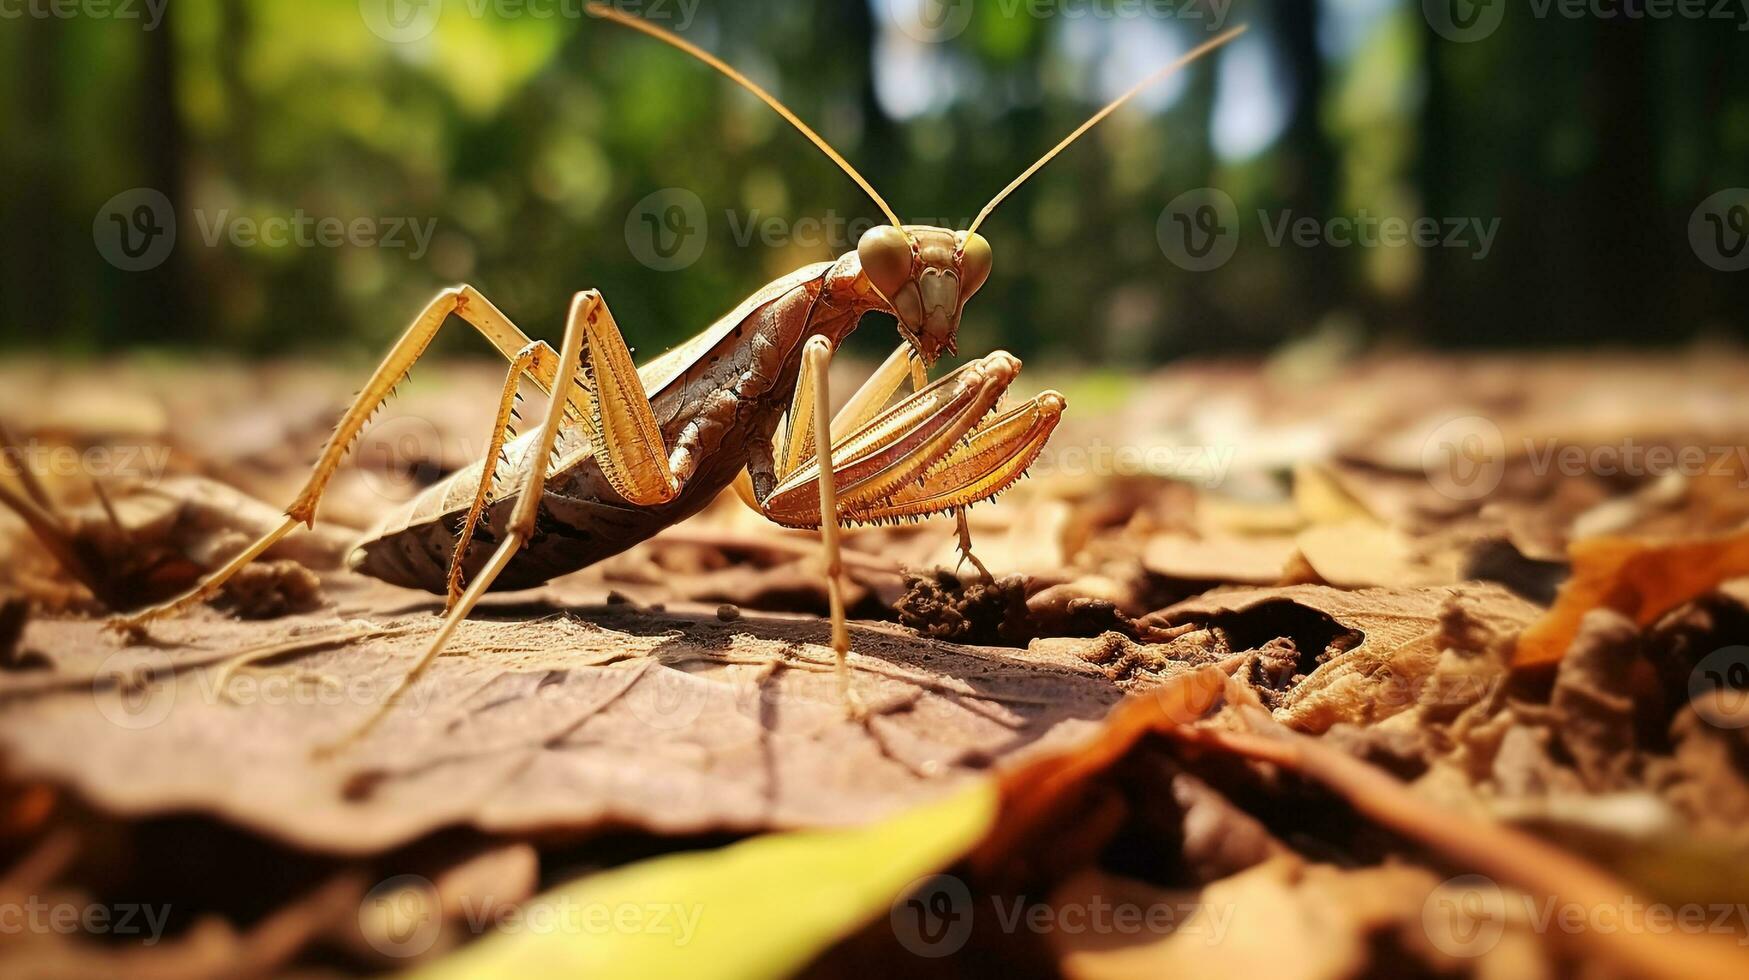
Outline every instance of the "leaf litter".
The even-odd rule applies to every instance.
[[[216,872],[154,946],[57,933],[0,954],[43,975],[268,975],[318,961],[354,969],[489,962],[510,919],[477,914],[482,903],[532,911],[555,896],[611,894],[607,868],[660,884],[661,900],[743,892],[721,845],[904,824],[994,782],[1003,797],[973,844],[919,840],[913,870],[946,869],[978,912],[951,962],[963,972],[1110,977],[1247,970],[1311,977],[1404,972],[1551,975],[1626,968],[1651,975],[1732,975],[1742,922],[1702,935],[1550,928],[1539,909],[1644,901],[1732,908],[1749,901],[1749,758],[1730,651],[1749,641],[1741,530],[1749,513],[1741,468],[1725,456],[1698,472],[1629,475],[1556,465],[1625,446],[1727,445],[1740,431],[1745,362],[1713,353],[1667,359],[1365,359],[1311,385],[1303,374],[1186,367],[1140,385],[1116,419],[1066,419],[1059,444],[1127,434],[1164,443],[1236,445],[1226,473],[1091,474],[1049,469],[970,517],[978,556],[1004,578],[988,582],[958,566],[951,520],[848,534],[857,690],[871,711],[851,721],[837,702],[822,622],[825,597],[812,538],[768,528],[727,500],[656,540],[538,590],[491,599],[370,740],[325,763],[310,754],[369,714],[430,636],[433,602],[340,571],[349,527],[467,458],[451,386],[490,391],[490,373],[450,367],[408,390],[379,425],[418,442],[418,460],[378,451],[339,477],[322,531],[297,536],[221,604],[119,644],[92,617],[211,568],[266,520],[302,477],[297,447],[325,434],[306,393],[344,386],[319,370],[276,379],[208,371],[214,401],[248,406],[250,425],[215,428],[193,381],[122,373],[114,398],[155,408],[68,419],[12,419],[34,438],[83,445],[158,439],[175,460],[165,480],[46,487],[82,550],[83,578],[2,510],[0,691],[2,885],[98,903],[183,889],[181,873],[137,857],[92,870],[123,841],[180,854],[191,837],[274,873],[274,885]],[[811,924],[757,917],[786,970],[926,969],[901,919],[908,886],[851,861],[844,904]],[[1482,416],[1501,432],[1497,489],[1456,495],[1428,462],[1429,438],[1454,418]],[[523,938],[527,955],[612,964],[629,950],[575,933]],[[728,972],[725,958],[656,942],[634,962],[703,976]],[[1072,928],[1072,915],[1101,907],[1182,912],[1141,930]],[[812,887],[807,860],[747,906],[784,902]],[[409,953],[407,923],[442,922],[439,938]]]

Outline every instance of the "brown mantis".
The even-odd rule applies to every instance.
[[[1207,41],[1131,88],[1084,122],[995,196],[965,231],[903,223],[863,176],[775,97],[711,54],[657,27],[599,4],[589,12],[643,32],[708,64],[765,102],[843,169],[891,221],[863,234],[852,252],[798,270],[765,286],[697,336],[638,368],[602,295],[593,289],[575,294],[558,348],[530,338],[473,286],[447,288],[431,301],[384,357],[334,431],[284,521],[179,597],[111,622],[129,630],[196,604],[297,527],[313,525],[324,489],[367,424],[452,315],[475,328],[509,363],[486,454],[401,507],[357,545],[350,567],[388,582],[447,595],[444,620],[420,659],[354,737],[368,731],[444,650],[459,624],[490,589],[528,587],[615,554],[696,512],[730,484],[746,504],[780,526],[821,529],[831,615],[831,636],[842,696],[850,703],[839,525],[953,513],[1003,492],[1034,463],[1066,407],[1062,395],[1048,390],[1005,412],[997,404],[1020,370],[1019,359],[998,350],[927,384],[927,370],[943,352],[953,353],[962,310],[991,274],[992,248],[976,229],[1000,202],[1072,142],[1138,92],[1240,34],[1242,26]],[[869,311],[894,315],[903,342],[834,418],[830,413],[827,368],[837,346]],[[511,425],[518,386],[525,378],[551,398],[537,428],[513,439]],[[908,378],[914,391],[888,406]]]

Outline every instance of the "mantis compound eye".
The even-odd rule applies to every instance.
[[[993,259],[992,249],[987,240],[974,232],[966,235],[960,249],[960,299],[962,303],[979,289],[987,279],[991,270]]]
[[[911,244],[903,230],[891,225],[883,225],[872,228],[862,235],[857,246],[858,256],[865,275],[882,296],[892,301],[911,276],[913,256]]]

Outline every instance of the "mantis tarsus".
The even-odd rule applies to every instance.
[[[447,594],[445,618],[423,655],[401,680],[396,695],[421,676],[488,589],[531,586],[615,554],[694,513],[731,483],[746,504],[781,526],[821,529],[828,577],[833,647],[847,704],[849,643],[842,592],[839,525],[957,512],[1000,493],[1019,479],[1041,451],[1066,406],[1062,395],[1050,390],[996,415],[999,399],[1021,369],[1019,359],[998,350],[927,384],[927,370],[943,352],[952,353],[963,306],[990,276],[992,248],[976,230],[997,204],[1077,138],[1141,90],[1238,35],[1240,27],[1213,38],[1143,80],[1084,122],[995,196],[965,231],[904,223],[856,170],[776,98],[713,55],[654,25],[595,3],[590,13],[636,29],[701,60],[767,103],[844,170],[891,221],[864,233],[851,253],[800,269],[765,286],[701,333],[638,369],[602,294],[592,289],[575,294],[559,348],[531,339],[473,286],[441,291],[394,344],[340,421],[284,522],[182,595],[112,622],[129,630],[192,606],[298,526],[312,526],[324,490],[361,431],[452,316],[474,327],[509,363],[485,458],[451,475],[393,513],[352,551],[351,568],[395,584]],[[836,347],[870,310],[894,315],[903,342],[835,417],[830,417],[827,369]],[[537,428],[512,439],[513,406],[523,378],[552,397]],[[391,695],[352,737],[368,732],[397,700]],[[915,391],[887,406],[907,379]]]

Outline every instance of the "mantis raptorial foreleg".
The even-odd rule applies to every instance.
[[[806,344],[795,396],[775,463],[776,486],[767,494],[749,478],[735,485],[743,500],[774,523],[821,529],[826,564],[833,647],[848,702],[848,634],[844,614],[840,521],[867,522],[957,510],[998,493],[1018,479],[1037,456],[1064,409],[1062,396],[1048,391],[995,419],[984,419],[1019,371],[1019,361],[1002,351],[966,365],[883,410],[885,402],[910,373],[910,360],[902,350],[893,354],[826,428],[815,423],[829,414],[828,371],[832,348],[824,338],[814,337]]]
[[[312,526],[322,494],[357,437],[426,349],[452,313],[472,326],[507,358],[514,360],[530,350],[525,373],[546,393],[551,394],[559,373],[558,355],[544,342],[532,341],[474,287],[464,285],[445,290],[432,300],[395,343],[337,425],[304,487],[286,512],[286,520],[187,591],[174,598],[111,622],[123,628],[134,628],[152,620],[181,611],[214,594],[231,577],[300,525]],[[574,417],[582,418],[582,393],[573,390],[561,402]]]
[[[921,477],[933,463],[946,457],[993,407],[1019,370],[1019,361],[1003,351],[966,364],[880,412],[838,440],[833,467],[842,517],[855,521],[867,520],[874,509]],[[780,473],[776,486],[759,504],[760,513],[777,523],[795,527],[813,527],[819,524],[818,487],[822,468],[818,458],[808,458],[788,473]],[[810,439],[811,419],[806,426],[792,426],[788,439]]]

